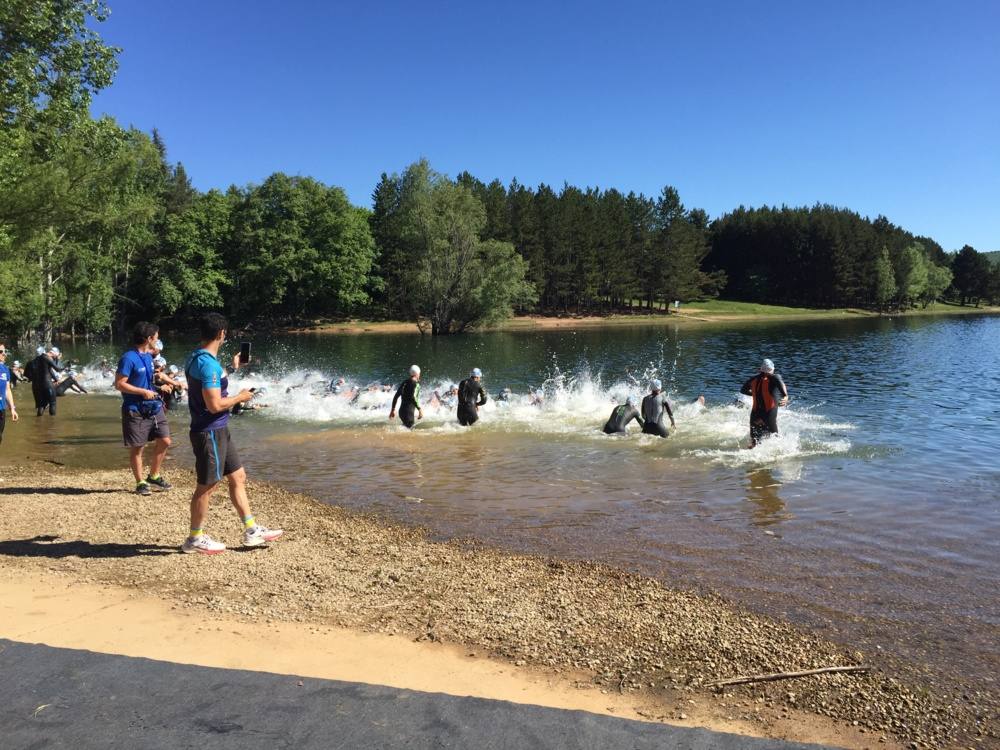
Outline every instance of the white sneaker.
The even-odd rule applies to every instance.
[[[257,524],[245,530],[243,540],[243,544],[250,547],[263,545],[273,541],[281,537],[284,533],[282,529],[269,529],[261,525]]]
[[[207,534],[203,534],[197,537],[188,537],[183,544],[181,548],[182,552],[187,553],[197,553],[209,555],[221,553],[227,549],[225,545],[212,539]]]

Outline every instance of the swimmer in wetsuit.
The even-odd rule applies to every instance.
[[[393,398],[389,419],[394,419],[397,413],[396,409],[397,403],[401,401],[399,415],[401,421],[407,428],[411,428],[415,425],[414,412],[417,419],[422,419],[422,410],[419,403],[421,371],[419,365],[412,365],[409,371],[410,377],[399,385]]]
[[[663,438],[668,437],[668,431],[664,421],[664,414],[669,417],[671,427],[676,427],[671,407],[665,394],[662,393],[662,384],[660,380],[653,380],[650,384],[651,393],[643,398],[642,405],[643,433],[657,435]]]
[[[607,434],[627,434],[627,426],[634,418],[641,427],[643,426],[643,420],[639,411],[635,406],[635,402],[632,396],[628,396],[624,405],[620,405],[615,407],[603,428],[603,432]]]
[[[76,373],[72,370],[67,370],[64,378],[54,384],[54,391],[57,397],[61,397],[71,390],[77,393],[85,394],[89,392],[76,380]]]
[[[65,369],[56,364],[60,353],[58,348],[53,346],[46,350],[40,346],[37,357],[31,361],[28,375],[32,382],[32,390],[35,402],[36,416],[41,416],[47,407],[51,416],[56,416],[56,392],[53,384],[58,378],[58,374]]]
[[[460,424],[464,426],[470,426],[478,420],[478,408],[487,402],[487,395],[481,384],[482,374],[480,368],[474,368],[468,378],[460,382],[458,388],[458,396],[457,417]]]
[[[780,375],[776,373],[773,362],[769,359],[764,359],[758,374],[745,382],[740,391],[743,395],[751,396],[752,402],[750,417],[750,448],[754,448],[763,439],[778,432],[777,420],[778,408],[787,405],[789,398],[787,388]]]

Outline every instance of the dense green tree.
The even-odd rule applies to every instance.
[[[968,301],[974,301],[978,304],[981,299],[989,297],[991,275],[992,267],[987,257],[970,246],[966,244],[955,256],[952,261],[953,286],[961,304],[965,305]]]

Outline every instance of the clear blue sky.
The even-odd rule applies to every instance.
[[[106,40],[124,48],[116,81],[94,104],[94,110],[146,130],[160,128],[172,159],[182,161],[199,189],[260,182],[273,171],[307,175],[344,187],[355,203],[367,205],[381,171],[399,171],[421,156],[452,177],[465,168],[482,179],[608,187],[656,194],[665,183],[677,186],[685,203],[716,216],[738,205],[832,203],[888,218],[953,250],[968,242],[981,250],[1000,249],[1000,3],[995,0],[936,2],[746,2],[360,2],[225,0],[111,0],[112,18],[99,29]]]

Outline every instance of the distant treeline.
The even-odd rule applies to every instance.
[[[272,324],[352,315],[409,319],[436,334],[460,332],[497,321],[516,311],[551,313],[630,311],[714,297],[817,307],[852,306],[884,310],[927,304],[943,297],[965,302],[1000,301],[1000,265],[969,247],[950,255],[930,238],[916,237],[882,217],[872,220],[836,207],[738,209],[713,221],[702,209],[685,207],[676,189],[667,186],[655,197],[612,189],[488,184],[465,172],[450,180],[420,160],[399,174],[382,174],[370,208],[351,205],[344,191],[310,178],[274,174],[258,185],[200,192],[194,189],[182,165],[170,161],[162,136],[123,128],[109,118],[93,120],[88,111],[93,93],[111,84],[119,50],[106,46],[93,29],[107,11],[100,2],[43,0],[0,7],[0,161],[0,329],[23,340],[50,340],[58,332],[92,336],[120,330],[142,317],[182,326],[204,309],[224,309],[237,324]]]

